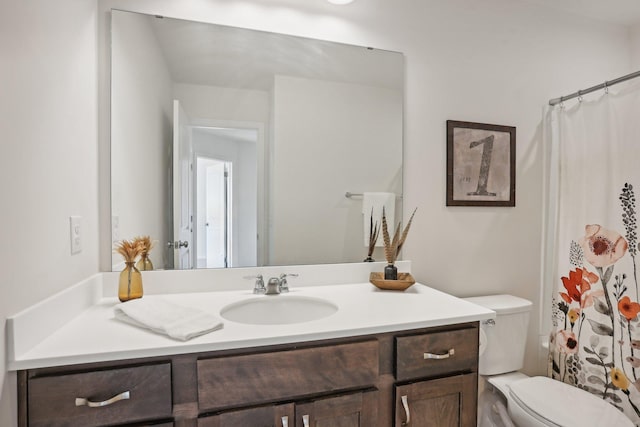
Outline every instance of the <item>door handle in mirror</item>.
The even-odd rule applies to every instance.
[[[179,240],[177,241],[171,241],[167,242],[167,247],[170,248],[177,250],[181,248],[188,248],[189,242],[187,241],[183,241]]]

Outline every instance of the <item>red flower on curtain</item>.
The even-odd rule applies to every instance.
[[[598,282],[598,276],[585,269],[580,268],[576,268],[576,270],[569,272],[569,277],[560,277],[567,292],[560,292],[561,296],[566,303],[569,304],[573,301],[578,302],[582,308],[589,305],[588,302],[593,304],[592,299],[588,299],[589,295],[588,291],[591,289],[591,284]]]
[[[640,304],[636,302],[632,302],[628,296],[623,296],[618,303],[618,308],[620,313],[629,321],[635,319],[640,311]]]

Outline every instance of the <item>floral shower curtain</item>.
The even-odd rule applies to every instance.
[[[553,134],[552,148],[555,167],[550,173],[555,181],[555,246],[551,271],[553,328],[550,337],[550,376],[588,391],[623,411],[636,425],[640,425],[640,278],[639,266],[640,256],[638,245],[640,216],[636,195],[640,196],[640,81],[632,81],[616,87],[618,93],[601,93],[594,100],[579,102],[569,107],[556,107],[548,114]]]

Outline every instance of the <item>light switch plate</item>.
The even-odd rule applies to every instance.
[[[78,216],[70,216],[70,232],[71,250],[71,254],[76,254],[82,252],[82,217]]]

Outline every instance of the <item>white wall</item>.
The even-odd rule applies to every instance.
[[[62,0],[54,2],[29,0],[0,2],[0,142],[1,146],[0,163],[0,220],[3,243],[0,247],[0,380],[0,426],[16,426],[16,397],[15,374],[5,375],[5,318],[98,271],[98,223],[97,184],[98,180],[97,109],[97,10],[95,2],[83,0]],[[69,218],[72,214],[82,216],[82,253],[70,255]]]
[[[165,268],[167,260],[163,244],[171,239],[173,224],[166,220],[169,216],[158,213],[171,212],[172,204],[169,184],[171,167],[173,110],[171,78],[161,50],[149,22],[142,15],[128,14],[114,14],[111,25],[118,30],[113,32],[112,43],[114,47],[112,79],[112,102],[111,117],[113,125],[111,151],[112,178],[111,199],[113,215],[118,217],[118,239],[132,239],[137,236],[148,235],[157,243],[155,249],[151,251],[151,259],[155,268]],[[118,254],[114,254],[112,264],[116,267],[123,260]]]
[[[0,128],[2,132],[2,205],[0,221],[3,225],[0,320],[97,271],[98,221],[102,248],[110,241],[108,165],[108,82],[100,81],[98,102],[97,61],[105,65],[108,52],[104,34],[108,21],[104,8],[113,7],[378,47],[405,52],[407,60],[405,114],[405,210],[419,208],[405,251],[419,280],[459,296],[506,291],[538,302],[542,168],[540,152],[540,109],[549,99],[632,71],[628,31],[594,21],[542,11],[524,0],[406,0],[398,3],[385,0],[359,1],[340,9],[320,0],[303,4],[297,0],[194,0],[178,2],[170,0],[101,0],[97,19],[95,2],[80,0],[0,2]],[[517,208],[445,208],[445,122],[446,118],[513,125],[518,128],[517,183]],[[0,404],[0,426],[15,426],[15,385],[5,379]],[[84,252],[75,256],[69,255],[68,219],[70,215],[83,215]],[[535,369],[535,347],[529,348],[528,370]],[[5,357],[4,333],[0,331],[0,361]],[[537,319],[533,317],[530,337],[535,342]],[[96,105],[100,105],[100,128],[96,124]],[[96,145],[97,129],[100,133],[100,146]],[[96,35],[96,18],[101,31]]]
[[[402,160],[399,150],[402,133],[402,95],[400,91],[376,87],[281,76],[276,76],[273,91],[273,139],[271,149],[270,221],[268,265],[311,264],[320,260],[333,263],[362,261],[368,254],[364,243],[362,199],[345,199],[345,192],[379,191],[402,194]]]

